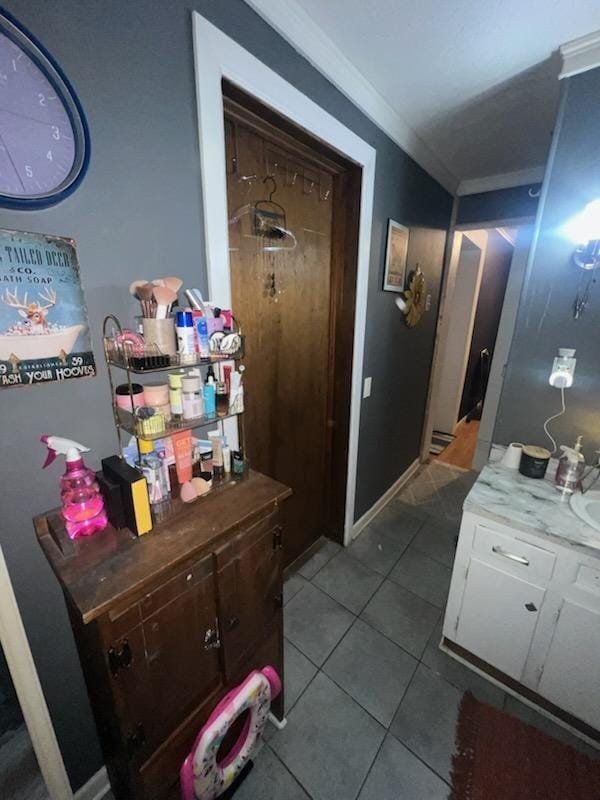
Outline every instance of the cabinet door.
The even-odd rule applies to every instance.
[[[219,660],[215,578],[211,555],[155,591],[143,601],[151,610],[141,624],[116,643],[116,648],[122,650],[126,643],[131,662],[114,673],[114,689],[120,710],[121,726],[125,738],[132,738],[128,746],[131,756],[147,757],[169,736],[177,725],[201,703],[204,697],[219,688],[223,683]]]
[[[470,559],[456,634],[457,643],[486,662],[513,678],[520,680],[527,657],[545,592],[543,588],[484,563],[476,558]]]
[[[551,702],[582,720],[596,729],[600,729],[600,611],[566,599],[561,607],[549,650],[537,691]]]
[[[257,648],[263,641],[274,621],[281,614],[282,598],[281,532],[271,517],[254,528],[240,534],[236,541],[232,559],[219,571],[219,593],[221,634],[228,680],[234,675],[239,665],[253,649]]]

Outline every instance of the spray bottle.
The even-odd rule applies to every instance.
[[[65,455],[66,469],[60,481],[62,512],[66,525],[67,533],[71,539],[92,534],[103,530],[108,523],[103,501],[94,472],[85,466],[81,453],[90,452],[88,448],[74,441],[59,437],[44,435],[40,440],[48,447],[48,455],[43,465],[43,469],[51,464],[58,454]]]
[[[585,469],[585,461],[582,451],[582,437],[578,436],[575,444],[573,448],[561,444],[560,449],[563,453],[559,460],[555,478],[556,488],[566,494],[573,494],[577,489],[581,487],[581,482]]]

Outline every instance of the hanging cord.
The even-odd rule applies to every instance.
[[[566,411],[564,387],[560,387],[561,397],[561,402],[562,406],[561,411],[554,415],[549,417],[545,422],[543,426],[544,431],[552,443],[553,445],[553,449],[550,455],[554,455],[557,449],[557,445],[556,441],[549,431],[548,427],[549,423],[563,415]]]

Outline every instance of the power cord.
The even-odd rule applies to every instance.
[[[543,426],[544,431],[552,443],[553,447],[551,454],[553,456],[557,449],[557,444],[555,439],[551,434],[548,428],[549,423],[563,415],[566,411],[565,395],[564,391],[564,387],[560,387],[561,397],[561,402],[562,406],[561,411],[554,415],[549,417],[545,422]]]

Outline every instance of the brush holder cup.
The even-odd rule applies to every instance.
[[[162,319],[150,318],[145,318],[142,320],[144,343],[145,347],[156,346],[161,353],[167,355],[176,355],[177,351],[175,327],[173,318]]]

